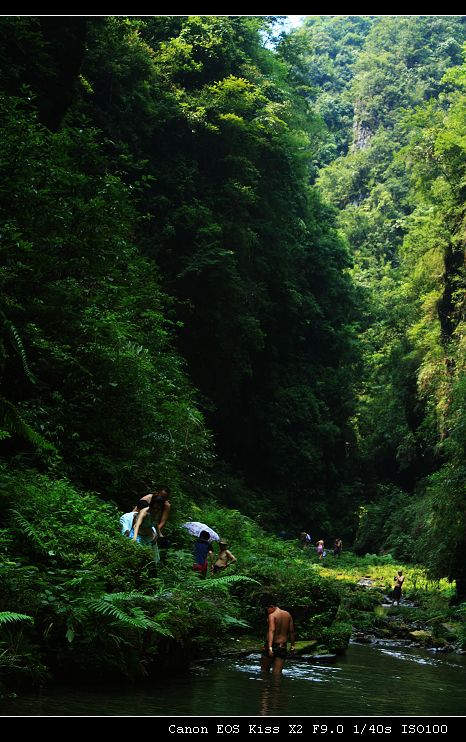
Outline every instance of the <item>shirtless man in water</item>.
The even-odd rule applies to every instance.
[[[287,654],[287,642],[289,637],[291,642],[290,651],[294,651],[295,645],[295,636],[293,620],[291,614],[287,611],[280,609],[277,605],[275,600],[270,599],[267,606],[268,618],[267,642],[264,646],[261,658],[261,672],[269,672],[272,667],[272,674],[281,674]]]

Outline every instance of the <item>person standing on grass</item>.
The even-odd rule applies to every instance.
[[[310,535],[306,532],[301,532],[299,538],[301,546],[303,549],[307,549],[311,543],[312,540]]]
[[[223,541],[219,541],[219,551],[217,559],[213,567],[214,574],[222,571],[231,564],[232,564],[238,561],[234,556],[228,549],[228,544]]]
[[[195,542],[193,552],[195,562],[192,568],[194,572],[198,572],[200,576],[205,578],[209,564],[212,565],[214,553],[210,541],[210,535],[207,531],[202,530]]]
[[[323,541],[322,539],[317,542],[317,553],[319,556],[319,558],[321,561],[324,555],[324,539]]]

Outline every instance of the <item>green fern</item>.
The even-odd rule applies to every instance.
[[[68,587],[74,588],[75,587],[80,587],[85,586],[90,583],[90,584],[94,584],[94,575],[90,574],[84,574],[86,575],[81,575],[77,577],[74,577],[64,583]]]
[[[157,622],[147,617],[142,608],[138,606],[131,606],[129,614],[112,603],[113,596],[111,594],[104,595],[100,598],[87,601],[86,604],[89,609],[95,612],[108,617],[130,627],[140,629],[150,629],[166,636],[172,636],[172,634],[168,629]]]
[[[0,626],[5,624],[18,622],[25,621],[33,622],[35,620],[31,616],[24,614],[17,613],[13,612],[0,612]]]
[[[134,601],[155,602],[157,596],[152,595],[148,595],[137,591],[133,591],[129,592],[123,592],[106,594],[104,597],[109,602],[123,602]]]
[[[24,421],[17,409],[10,401],[5,398],[0,396],[0,423],[3,429],[9,434],[14,433],[31,443],[39,449],[52,452],[56,451],[55,446],[34,430]]]
[[[1,312],[1,316],[4,324],[10,334],[13,346],[21,359],[24,371],[29,380],[34,384],[37,382],[28,365],[26,353],[22,340],[14,324]]]
[[[16,524],[39,549],[44,552],[48,551],[48,548],[41,539],[34,528],[24,516],[18,511],[13,509],[12,512],[14,520]]]
[[[151,628],[152,622],[145,615],[137,617],[131,616],[110,602],[101,598],[92,600],[86,602],[87,607],[91,610],[95,612],[108,617],[133,628],[143,628],[141,629]]]
[[[256,580],[247,576],[239,575],[229,575],[227,576],[223,576],[208,580],[203,580],[198,583],[192,586],[196,589],[213,589],[222,587],[230,585],[235,583],[242,582],[247,582],[254,583],[258,585],[261,584]]]
[[[229,615],[222,615],[221,619],[222,623],[228,626],[234,626],[244,628],[250,628],[250,625],[244,620],[233,617]]]

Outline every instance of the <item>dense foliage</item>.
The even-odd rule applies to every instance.
[[[0,219],[0,543],[3,555],[0,622],[7,635],[0,647],[5,673],[37,678],[73,672],[135,676],[150,672],[154,658],[193,655],[238,628],[259,629],[261,596],[271,587],[295,614],[301,629],[328,646],[341,648],[347,639],[351,614],[339,608],[338,590],[257,527],[295,534],[304,528],[328,541],[339,534],[361,554],[385,552],[426,564],[432,576],[456,580],[457,600],[466,597],[465,274],[466,65],[461,60],[466,31],[464,16],[311,16],[298,31],[277,38],[274,16],[19,17],[0,17]],[[142,551],[118,536],[118,512],[129,510],[139,496],[163,481],[172,487],[171,545],[157,573]],[[190,541],[178,526],[188,519],[205,520],[235,542],[243,579],[221,579],[209,588],[190,573]],[[215,637],[206,630],[205,617],[222,612]]]
[[[225,510],[214,504],[201,508],[193,503],[183,517],[206,519],[231,543],[240,568],[233,567],[227,574],[202,580],[191,570],[193,538],[175,521],[170,524],[171,547],[162,551],[162,564],[156,569],[150,549],[119,535],[118,509],[90,493],[76,491],[66,480],[55,480],[31,470],[10,473],[2,469],[3,528],[0,532],[0,624],[2,628],[0,651],[1,692],[6,681],[39,682],[49,677],[98,681],[118,676],[135,680],[160,674],[162,667],[173,671],[203,652],[214,652],[230,637],[246,629],[260,636],[265,630],[264,596],[272,590],[282,605],[293,612],[300,635],[324,638],[323,631],[333,626],[339,604],[338,591],[315,571],[304,569],[293,553],[299,549],[266,535],[253,521],[233,510]],[[318,614],[317,626],[310,620]]]
[[[464,198],[464,69],[461,65],[466,28],[463,16],[347,17],[310,18],[285,47],[285,53],[294,60],[297,77],[305,78],[308,63],[312,65],[308,81],[314,85],[319,76],[322,84],[314,92],[315,106],[323,112],[338,144],[333,153],[341,155],[320,171],[319,182],[328,199],[339,209],[339,222],[354,255],[353,277],[359,289],[366,316],[361,336],[363,361],[354,425],[355,435],[352,451],[354,483],[367,493],[355,546],[361,551],[393,550],[405,558],[425,560],[435,575],[456,578],[459,596],[464,596],[464,550],[466,481],[464,475]],[[334,96],[334,118],[326,109],[329,92]]]
[[[173,627],[139,553],[119,538],[115,504],[126,511],[147,488],[168,481],[173,491],[172,525],[187,519],[191,501],[211,493],[268,521],[326,519],[338,497],[333,494],[345,461],[345,437],[352,408],[351,369],[355,359],[352,343],[353,300],[347,250],[336,232],[333,214],[307,179],[323,128],[288,81],[288,65],[264,45],[273,20],[266,17],[180,17],[8,18],[0,19],[2,168],[1,208],[1,437],[5,464],[1,471],[1,511],[5,565],[2,619],[14,633],[4,653],[13,670],[23,663],[15,649],[22,645],[33,676],[41,666],[54,672],[117,669],[127,675],[160,648],[159,634],[181,645],[188,634],[199,645],[205,633],[186,618],[192,599],[184,600]],[[176,542],[164,565],[164,578],[173,587],[187,568],[189,579],[181,594],[193,592],[196,583]],[[312,574],[297,591],[311,593]],[[133,643],[139,648],[131,657],[124,654]],[[104,619],[109,632],[97,630]]]
[[[272,23],[267,17],[186,17],[133,19],[111,17],[77,22],[3,18],[3,35],[10,51],[11,77],[5,80],[5,165],[11,182],[3,194],[9,267],[4,278],[5,315],[21,339],[36,386],[24,372],[18,379],[19,361],[8,355],[4,373],[6,394],[27,421],[38,424],[57,447],[67,474],[77,483],[121,500],[156,477],[174,482],[186,489],[222,494],[221,477],[207,473],[212,452],[203,419],[213,431],[218,454],[247,487],[266,494],[267,508],[291,515],[296,525],[303,518],[324,520],[332,506],[345,463],[345,443],[352,406],[351,374],[356,358],[353,346],[354,301],[348,275],[349,257],[335,230],[333,215],[308,182],[308,168],[319,143],[320,124],[287,80],[287,65],[264,46],[262,35]],[[76,38],[70,49],[78,75],[68,79],[68,107],[57,132],[49,132],[42,104],[50,82],[43,69],[60,64],[59,41],[74,31]],[[26,45],[36,60],[26,76],[23,66]],[[250,506],[251,495],[237,502],[234,492],[225,495],[229,503]],[[195,400],[185,376],[200,392]]]

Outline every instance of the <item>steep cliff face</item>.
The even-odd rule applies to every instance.
[[[358,115],[358,105],[356,102],[353,124],[353,129],[351,151],[358,151],[367,149],[373,136],[373,133],[368,126],[362,123]]]

